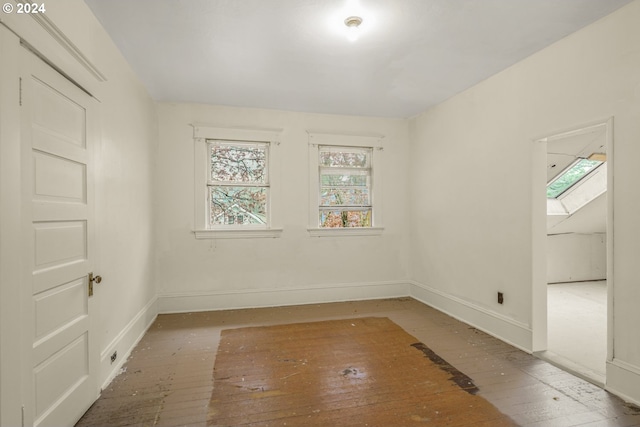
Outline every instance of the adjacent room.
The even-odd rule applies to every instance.
[[[607,147],[611,146],[610,123],[599,123],[588,127],[573,130],[549,137],[540,142],[547,145],[547,229],[548,335],[547,351],[541,356],[603,386],[606,381],[607,335],[607,210]]]
[[[638,159],[640,150],[640,0],[135,0],[58,0],[50,2],[5,1],[0,20],[0,426],[121,425],[339,425],[640,425],[640,310],[640,204]]]

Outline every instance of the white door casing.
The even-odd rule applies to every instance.
[[[92,327],[94,303],[88,292],[88,273],[92,271],[93,241],[93,155],[92,144],[95,139],[95,100],[32,53],[22,49],[21,106],[22,182],[24,248],[23,253],[24,273],[22,301],[24,353],[23,397],[25,404],[24,425],[45,426],[73,425],[98,397],[97,372],[99,355]]]

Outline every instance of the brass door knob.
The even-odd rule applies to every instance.
[[[94,282],[98,284],[101,283],[102,279],[101,276],[98,275],[94,276],[93,273],[90,273],[89,276],[89,280],[90,282]]]

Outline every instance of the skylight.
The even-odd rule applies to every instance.
[[[603,161],[586,159],[578,159],[555,178],[547,185],[547,198],[555,199],[585,177],[603,163]]]

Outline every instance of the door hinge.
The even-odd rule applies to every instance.
[[[23,404],[21,407],[21,421],[22,427],[25,427],[25,407]]]
[[[19,106],[22,106],[22,79],[20,76],[19,81]]]

